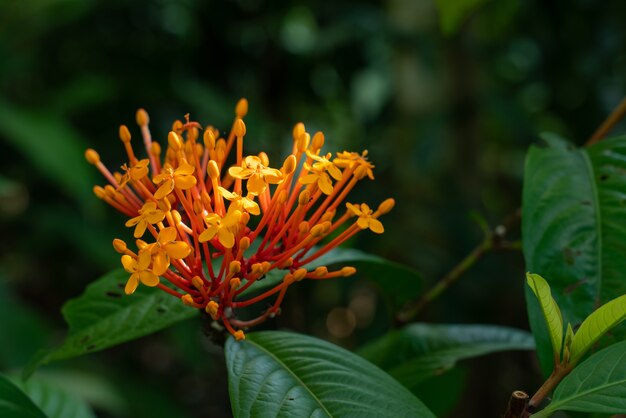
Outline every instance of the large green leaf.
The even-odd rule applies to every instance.
[[[248,334],[246,341],[235,342],[231,337],[226,344],[226,360],[228,369],[230,397],[234,418],[254,417],[259,418],[292,417],[296,416],[311,417],[329,417],[382,418],[417,417],[426,418],[435,416],[414,395],[377,367],[356,355],[332,344],[306,335],[275,331]]]
[[[544,278],[537,274],[527,273],[527,281],[528,285],[536,296],[542,311],[548,330],[555,359],[560,360],[563,341],[563,330],[564,326],[560,310],[551,294],[550,287]]]
[[[598,306],[626,293],[626,230],[624,224],[626,210],[626,136],[605,140],[587,149],[578,149],[555,136],[546,136],[547,147],[531,147],[526,160],[523,196],[522,219],[523,248],[528,270],[541,274],[548,280],[554,297],[561,310],[564,322],[570,322],[575,329]],[[538,352],[544,371],[549,372],[552,367],[551,347],[541,313],[532,293],[527,290],[527,302],[531,327],[537,339]],[[622,338],[626,336],[623,326],[613,330],[616,336]]]
[[[399,330],[392,331],[359,350],[360,355],[380,367],[408,388],[413,389],[421,382],[433,376],[438,375],[454,367],[458,361],[491,353],[508,350],[530,350],[534,348],[533,336],[525,331],[504,327],[488,325],[458,325],[413,323]]]
[[[67,302],[61,310],[69,326],[69,332],[60,348],[44,352],[37,356],[25,371],[26,375],[30,374],[36,367],[54,361],[70,358],[97,351],[156,332],[177,322],[197,315],[197,311],[184,305],[177,299],[159,290],[142,286],[131,296],[124,295],[124,286],[129,274],[122,270],[116,270],[104,276],[87,287],[86,291],[80,296]]]
[[[354,249],[336,248],[304,266],[310,270],[320,266],[335,266],[337,269],[347,265],[356,267],[358,276],[364,275],[378,286],[393,306],[401,307],[421,291],[422,278],[416,271],[404,265],[370,254]],[[273,287],[282,282],[285,272],[278,270],[271,270],[264,279],[256,282],[241,295],[255,293]]]
[[[7,378],[0,374],[0,416],[3,418],[46,418],[46,416],[25,394],[10,381]]]
[[[574,364],[597,342],[599,338],[619,323],[626,319],[626,295],[619,297],[600,307],[587,318],[585,320],[573,337],[570,353],[571,353],[570,362]]]
[[[590,357],[578,366],[568,375],[562,381],[555,389],[551,403],[544,409],[531,417],[540,418],[547,417],[559,410],[604,413],[616,414],[621,413],[626,413],[626,340],[604,349]]]
[[[14,383],[23,390],[38,407],[50,418],[95,418],[95,414],[84,400],[75,394],[65,391],[53,382],[47,381],[39,377],[31,379],[27,382],[21,382],[15,379]]]

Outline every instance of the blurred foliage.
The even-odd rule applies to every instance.
[[[386,233],[381,236],[361,235],[350,245],[406,264],[422,273],[426,287],[444,274],[481,239],[482,232],[469,215],[475,211],[493,225],[520,205],[523,156],[540,131],[550,130],[582,144],[624,94],[626,67],[624,9],[619,1],[480,1],[413,0],[305,2],[167,0],[6,0],[0,3],[0,220],[3,238],[0,244],[0,370],[18,369],[35,350],[59,341],[63,329],[60,305],[120,262],[109,244],[114,236],[130,238],[121,217],[104,207],[90,192],[96,174],[83,160],[82,149],[95,147],[110,167],[123,163],[123,149],[116,136],[119,123],[134,125],[134,110],[143,106],[150,112],[154,136],[164,138],[172,121],[190,111],[192,118],[227,130],[237,98],[246,96],[252,105],[246,121],[253,151],[267,150],[272,161],[278,161],[290,145],[291,126],[302,120],[310,131],[323,130],[334,149],[369,150],[378,180],[354,191],[352,200],[375,203],[391,195],[399,203],[385,222]],[[196,322],[115,349],[66,363],[65,367],[95,376],[113,386],[122,406],[111,408],[92,400],[107,395],[106,385],[89,399],[100,417],[158,416],[181,417],[229,417],[223,353],[203,336]],[[291,328],[325,338],[352,349],[378,336],[391,326],[381,294],[365,280],[318,284],[305,283],[289,295],[283,315],[267,327]],[[526,329],[523,299],[523,260],[518,253],[490,254],[423,314],[423,320],[458,323],[493,323]],[[501,413],[511,387],[537,387],[537,369],[529,355],[499,355],[467,374],[465,388],[451,416],[496,416]],[[349,310],[357,321],[352,333],[336,336],[328,325],[332,314],[343,319]],[[476,406],[475,397],[494,401]],[[486,375],[495,383],[484,388]]]

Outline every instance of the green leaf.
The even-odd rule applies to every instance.
[[[226,355],[232,411],[235,418],[253,417],[257,418],[305,416],[312,417],[353,417],[357,418],[376,417],[417,417],[426,418],[435,416],[416,397],[380,369],[354,354],[328,342],[304,335],[275,331],[267,331],[248,334],[246,340],[238,342],[229,337],[226,344]]]
[[[550,287],[547,283],[544,278],[537,274],[527,273],[527,283],[537,298],[543,314],[549,333],[553,350],[554,358],[560,359],[563,341],[563,320],[558,306],[551,294]]]
[[[409,389],[413,389],[424,380],[453,368],[458,361],[500,351],[511,350],[531,350],[535,347],[532,335],[527,332],[505,327],[486,325],[439,325],[415,323],[390,332],[359,350],[358,354],[380,367]]]
[[[554,298],[560,307],[565,323],[570,322],[575,330],[595,308],[626,293],[626,230],[623,226],[626,215],[625,195],[626,191],[626,136],[604,140],[586,149],[579,149],[554,136],[546,136],[547,146],[542,148],[535,146],[530,149],[526,160],[522,212],[522,225],[523,247],[527,270],[541,273],[548,281]],[[531,327],[537,340],[537,349],[544,371],[548,373],[552,370],[552,352],[539,307],[531,293],[527,290],[527,305]],[[626,338],[626,327],[620,326],[613,330],[614,340]],[[612,339],[604,337],[599,343],[606,345]]]
[[[421,291],[422,279],[419,273],[407,266],[370,254],[354,249],[336,248],[304,266],[310,270],[320,266],[335,266],[339,268],[343,266],[353,266],[357,268],[356,276],[360,277],[364,275],[375,283],[381,290],[392,306],[401,307]],[[275,286],[281,283],[286,273],[280,270],[271,270],[264,279],[256,282],[247,289],[242,295],[257,293]]]
[[[603,335],[626,318],[626,295],[622,296],[607,303],[596,310],[585,320],[574,335],[570,351],[570,363],[575,364],[598,340]]]
[[[84,400],[78,396],[63,390],[57,385],[38,376],[24,383],[14,379],[14,383],[23,390],[38,407],[50,418],[95,418],[95,414]]]
[[[4,376],[0,374],[0,416],[3,418],[46,418],[46,416],[23,392]]]
[[[123,289],[129,274],[122,270],[116,270],[104,276],[88,286],[85,292],[80,296],[67,302],[62,308],[62,312],[69,326],[69,332],[60,348],[40,353],[25,370],[25,375],[30,375],[37,367],[54,361],[66,359],[102,350],[158,331],[178,322],[197,315],[197,311],[184,305],[180,300],[157,289],[140,286],[133,295],[125,295]]]
[[[596,353],[583,362],[561,381],[555,390],[551,402],[546,408],[531,416],[535,418],[547,417],[559,410],[616,414],[621,413],[626,413],[626,341],[612,345]]]

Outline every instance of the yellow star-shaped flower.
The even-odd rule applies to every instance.
[[[257,203],[252,199],[248,197],[243,197],[236,193],[228,191],[228,190],[218,185],[218,189],[224,198],[232,202],[231,205],[235,205],[234,207],[239,210],[244,210],[249,213],[253,215],[260,215],[260,209]],[[254,195],[250,194],[248,195],[254,197]]]
[[[248,192],[254,195],[261,195],[265,190],[268,184],[278,184],[282,182],[284,178],[283,174],[280,170],[264,166],[260,158],[255,156],[247,156],[242,162],[241,167],[234,166],[229,169],[229,174],[235,178],[248,180],[247,183],[247,188]]]
[[[307,155],[316,162],[311,166],[305,163],[304,168],[313,172],[300,178],[300,183],[305,184],[317,183],[318,187],[324,194],[328,195],[332,194],[333,188],[332,180],[330,178],[331,175],[335,180],[340,180],[342,177],[342,171],[332,162],[328,159],[332,156],[330,153],[323,157],[314,154],[307,150]]]
[[[159,279],[157,275],[149,268],[152,259],[150,251],[145,250],[140,252],[136,259],[129,255],[124,255],[120,258],[125,271],[131,274],[125,286],[125,293],[129,295],[135,292],[140,282],[149,287],[154,287],[158,285]]]
[[[177,241],[177,231],[175,227],[168,227],[160,230],[156,243],[150,245],[150,251],[152,255],[153,266],[152,271],[157,275],[163,275],[167,270],[170,265],[170,259],[182,259],[188,256],[191,252],[191,248],[185,241]]]
[[[164,167],[161,174],[154,177],[153,182],[158,185],[160,185],[154,196],[158,200],[162,199],[173,191],[175,187],[182,190],[187,190],[193,187],[197,181],[195,176],[193,175],[195,167],[187,163],[183,163],[178,168],[174,169],[169,165]]]
[[[135,226],[134,237],[139,238],[143,236],[148,225],[157,223],[163,221],[165,214],[162,210],[157,208],[157,203],[150,201],[143,205],[143,207],[138,211],[139,215],[136,217],[129,219],[125,224],[126,227],[130,227]]]
[[[384,232],[384,228],[381,222],[377,219],[372,216],[373,212],[367,204],[355,205],[346,202],[346,206],[354,215],[358,216],[357,225],[362,229],[369,229],[375,233],[380,234]]]
[[[212,240],[217,235],[220,243],[226,248],[233,248],[235,240],[234,234],[238,225],[242,215],[241,211],[229,208],[227,213],[223,218],[214,213],[208,215],[205,219],[208,228],[199,235],[199,242],[206,242]]]

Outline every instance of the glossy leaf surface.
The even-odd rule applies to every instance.
[[[373,418],[420,417],[427,418],[435,416],[413,394],[377,367],[356,355],[328,342],[304,335],[275,331],[267,331],[248,334],[246,340],[238,342],[230,337],[226,345],[226,360],[228,369],[230,396],[234,418],[295,417],[336,417]]]

